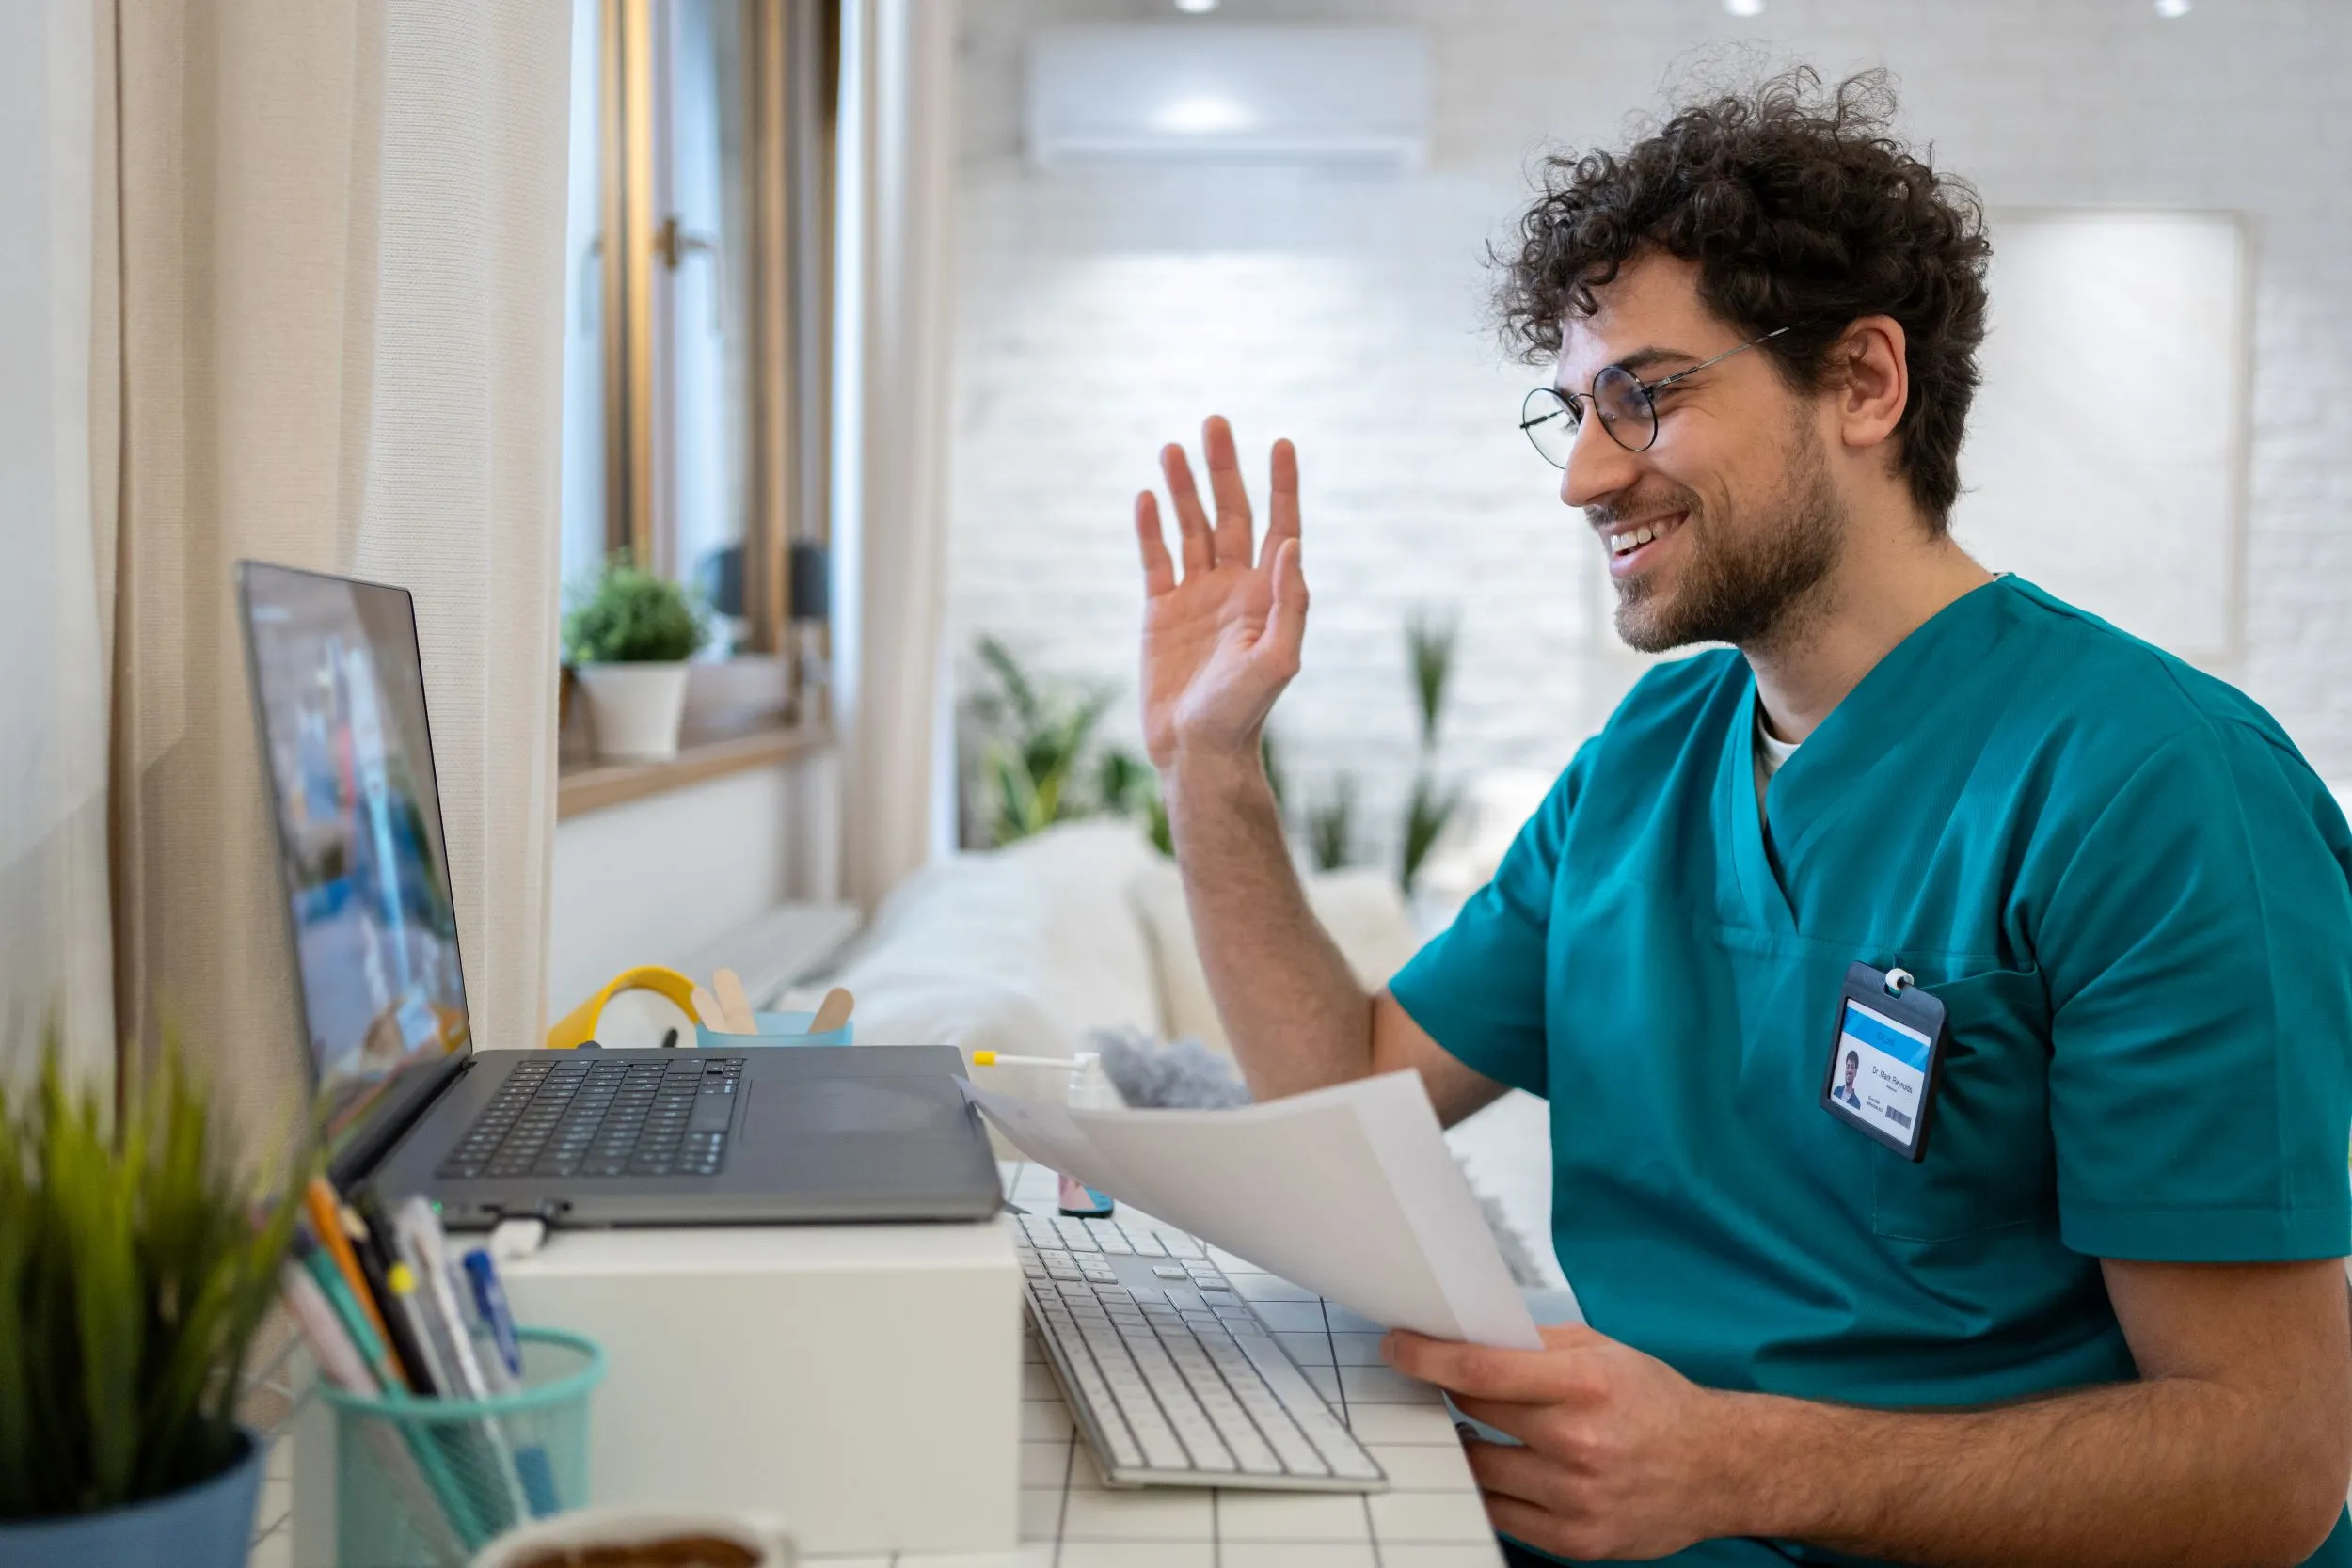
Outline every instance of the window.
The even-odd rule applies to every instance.
[[[822,629],[795,624],[790,591],[794,553],[809,559],[824,546],[829,226],[833,110],[838,50],[832,6],[818,0],[574,0],[561,571],[568,586],[615,550],[698,590],[718,613],[713,653],[816,654]]]

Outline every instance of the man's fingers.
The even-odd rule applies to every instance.
[[[1211,416],[1203,424],[1204,451],[1216,507],[1215,549],[1217,561],[1245,566],[1253,560],[1252,532],[1253,519],[1230,424],[1222,416]]]
[[[1135,521],[1143,569],[1147,599],[1171,592],[1177,581],[1174,565],[1166,546],[1154,493],[1147,490],[1137,494],[1135,510]]]
[[[1574,1348],[1519,1351],[1436,1339],[1403,1330],[1393,1330],[1383,1342],[1383,1355],[1400,1371],[1454,1393],[1518,1403],[1554,1402],[1590,1398],[1597,1391],[1594,1378]]]
[[[1212,567],[1216,559],[1208,520],[1201,505],[1185,453],[1181,446],[1171,442],[1161,450],[1163,472],[1170,493],[1182,542],[1182,560],[1186,576]]]
[[[1527,1449],[1482,1441],[1470,1441],[1464,1444],[1464,1451],[1481,1491],[1490,1496],[1515,1498],[1545,1508],[1557,1500],[1562,1473],[1556,1464]]]
[[[1561,1323],[1538,1325],[1538,1332],[1548,1349],[1578,1349],[1611,1343],[1607,1337],[1582,1323]]]
[[[1297,540],[1285,541],[1273,564],[1273,598],[1263,645],[1279,665],[1279,673],[1286,679],[1296,673],[1303,656],[1303,640],[1309,602]]]
[[[1489,1523],[1498,1533],[1538,1549],[1566,1556],[1570,1548],[1563,1520],[1546,1510],[1511,1497],[1489,1497],[1485,1499]]]
[[[1296,453],[1294,445],[1287,439],[1277,440],[1272,448],[1268,522],[1263,546],[1263,561],[1272,562],[1282,540],[1300,538],[1299,485]]]

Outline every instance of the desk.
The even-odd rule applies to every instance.
[[[1435,1391],[1380,1365],[1375,1326],[1232,1256],[1212,1250],[1215,1259],[1389,1474],[1390,1490],[1371,1495],[1174,1488],[1106,1489],[1061,1397],[1041,1344],[1028,1337],[1021,1370],[1019,1546],[1004,1553],[809,1556],[809,1568],[1500,1568],[1501,1557],[1452,1423]],[[1011,1201],[1031,1212],[1054,1212],[1057,1179],[1043,1168],[1014,1161],[1002,1167]],[[253,1568],[281,1568],[293,1561],[282,1519],[284,1481],[274,1480]],[[1174,1229],[1124,1208],[1117,1217],[1130,1227]]]
[[[1024,1365],[1021,1544],[1014,1552],[950,1557],[921,1556],[810,1559],[825,1568],[1496,1568],[1501,1556],[1449,1418],[1434,1390],[1380,1366],[1373,1326],[1229,1255],[1214,1252],[1215,1260],[1260,1307],[1293,1354],[1390,1474],[1391,1490],[1372,1495],[1281,1493],[1214,1488],[1105,1489],[1083,1438],[1076,1435],[1041,1347],[1031,1337]],[[1033,1212],[1053,1212],[1056,1183],[1052,1173],[1024,1163],[1006,1166],[1011,1201]],[[1172,1230],[1123,1208],[1118,1217],[1128,1226]]]

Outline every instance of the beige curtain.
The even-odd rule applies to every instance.
[[[106,777],[106,637],[112,536],[96,529],[91,507],[93,396],[111,397],[93,383],[91,293],[96,135],[94,62],[87,0],[18,0],[0,8],[0,210],[10,216],[0,231],[0,1074],[29,1069],[43,1023],[55,1022],[76,1076],[104,1085],[113,1065],[107,896]]]
[[[839,136],[834,483],[837,578],[835,703],[843,747],[844,892],[868,908],[930,856],[940,801],[940,626],[944,618],[946,401],[954,129],[955,0],[844,0]]]
[[[399,583],[415,592],[475,1037],[487,1045],[524,1045],[538,1036],[552,816],[556,503],[569,7],[536,0],[114,0],[99,7],[101,122],[112,121],[118,247],[100,259],[96,342],[119,341],[115,479],[113,767],[115,999],[125,1037],[149,1043],[167,1022],[221,1069],[249,1118],[274,1121],[302,1092],[305,1068],[265,792],[258,765],[233,594],[233,562],[248,556]]]

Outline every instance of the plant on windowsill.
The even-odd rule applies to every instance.
[[[609,558],[594,579],[576,588],[563,625],[564,650],[590,704],[598,757],[611,761],[665,761],[675,757],[691,659],[708,638],[707,613],[683,586],[637,568],[624,553]]]
[[[53,1030],[37,1072],[0,1085],[0,1560],[18,1568],[103,1563],[129,1568],[240,1568],[246,1559],[262,1463],[261,1440],[235,1423],[236,1402],[254,1340],[275,1297],[309,1161],[273,1185],[239,1163],[215,1125],[209,1098],[168,1040],[151,1078],[135,1089],[119,1119],[65,1083]]]

